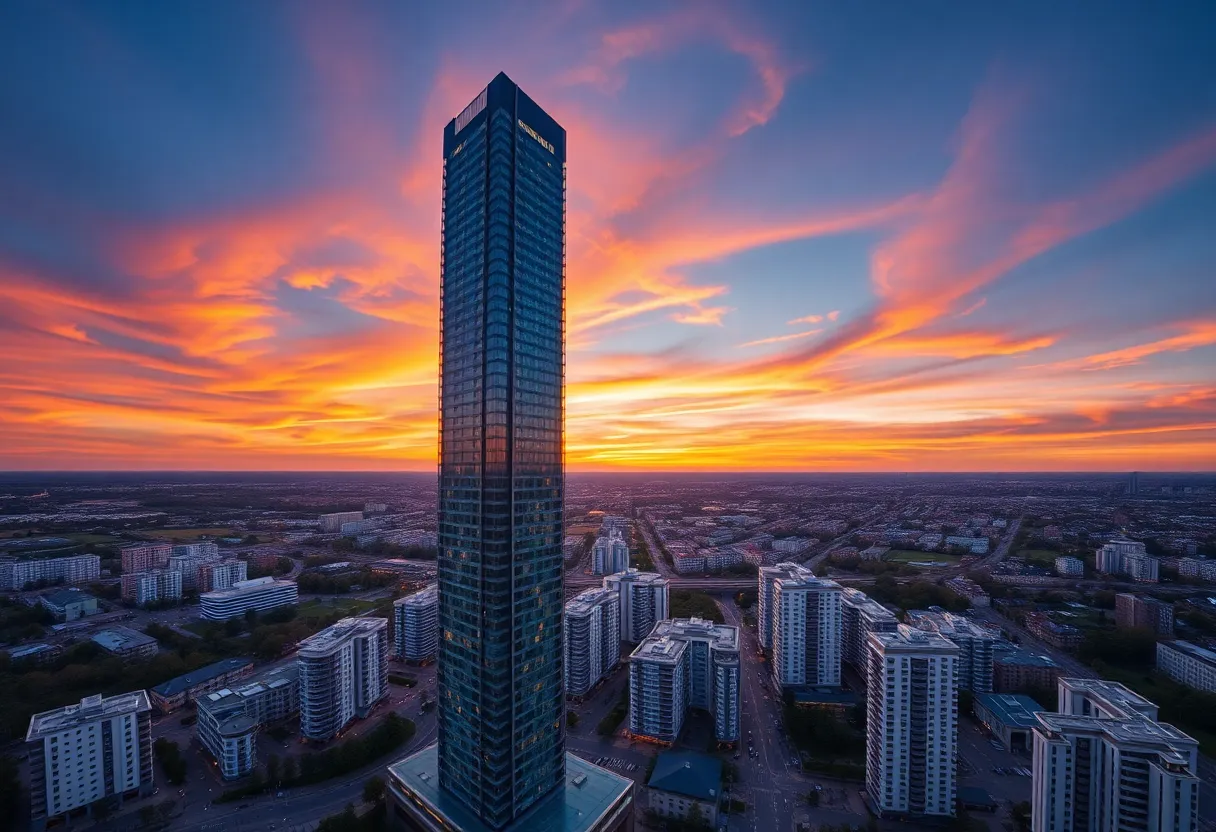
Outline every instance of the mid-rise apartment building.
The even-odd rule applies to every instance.
[[[237,582],[231,589],[210,592],[200,595],[201,618],[212,620],[222,620],[242,616],[249,610],[263,611],[298,603],[298,588],[294,581],[278,580],[268,577]]]
[[[866,778],[866,795],[874,812],[884,817],[951,816],[955,815],[957,723],[957,668],[959,647],[943,636],[901,624],[895,633],[869,633],[869,649]]]
[[[1201,559],[1188,557],[1178,559],[1178,573],[1180,577],[1195,579],[1208,582],[1216,582],[1216,559]]]
[[[250,774],[257,766],[256,741],[258,731],[264,726],[289,717],[299,711],[298,669],[294,663],[259,674],[241,683],[199,696],[196,701],[197,709],[196,736],[216,761],[221,776],[225,779],[236,779]]]
[[[644,572],[631,568],[603,578],[603,587],[618,594],[620,607],[619,616],[621,640],[636,644],[649,636],[656,622],[669,618],[669,597],[670,581],[658,573]]]
[[[340,512],[320,515],[319,519],[320,531],[324,533],[339,533],[343,524],[363,520],[363,513],[360,511],[352,511],[350,512]]]
[[[197,573],[197,588],[200,593],[219,591],[234,588],[237,584],[247,580],[248,563],[242,560],[234,559],[227,559],[217,562],[207,563],[200,566]]]
[[[1171,642],[1158,642],[1157,647],[1157,669],[1177,682],[1195,689],[1216,694],[1216,653],[1200,646],[1184,640],[1176,640]]]
[[[1061,556],[1056,558],[1054,563],[1057,574],[1062,577],[1080,577],[1084,575],[1084,562],[1078,558],[1066,556]]]
[[[146,692],[142,690],[108,697],[98,695],[86,697],[78,704],[36,714],[31,719],[26,738],[26,748],[30,772],[31,828],[37,830],[84,808],[91,814],[95,802],[110,796],[118,800],[151,794],[154,789],[150,705]]]
[[[667,743],[673,743],[682,729],[687,708],[699,708],[714,717],[716,739],[723,743],[735,743],[739,738],[740,677],[738,628],[692,618],[661,621],[633,652],[630,659],[630,700],[629,731],[636,737]]]
[[[1172,637],[1174,632],[1174,610],[1172,604],[1162,602],[1152,598],[1126,593],[1118,593],[1116,597],[1116,626],[1121,629],[1138,628],[1151,630],[1159,636]]]
[[[948,612],[908,611],[907,616],[908,623],[922,630],[939,633],[960,647],[958,662],[958,687],[979,694],[993,691],[994,659],[994,646],[999,638],[992,632],[977,625],[963,616]]]
[[[338,735],[346,725],[356,718],[366,717],[374,705],[387,695],[388,649],[387,620],[382,618],[347,618],[300,642],[297,654],[300,691],[300,732],[305,739],[325,741]]]
[[[812,571],[798,564],[783,562],[769,567],[761,567],[758,571],[758,594],[757,637],[762,648],[767,650],[772,646],[771,641],[774,612],[774,598],[776,581],[783,579],[793,579],[814,578]]]
[[[168,564],[168,559],[173,553],[173,545],[168,543],[138,543],[121,547],[120,553],[122,572],[128,574],[144,572],[165,568]]]
[[[10,590],[21,591],[42,581],[51,584],[61,583],[76,584],[97,580],[100,576],[100,557],[96,555],[78,555],[56,558],[47,558],[18,561],[14,560],[0,561],[0,590]]]
[[[581,697],[588,693],[619,664],[620,646],[619,598],[616,592],[600,588],[585,591],[565,604],[563,620],[565,657],[564,662],[566,696]]]
[[[859,590],[851,588],[842,588],[841,595],[842,644],[841,654],[842,661],[847,662],[864,675],[868,667],[868,634],[872,632],[896,632],[899,623],[895,615],[878,602]]]
[[[173,546],[174,553],[168,558],[167,569],[181,571],[183,590],[199,590],[199,573],[204,566],[220,560],[218,549],[214,544],[193,544],[186,546]]]
[[[777,579],[773,584],[771,636],[773,684],[783,687],[816,686],[840,686],[842,631],[841,588],[839,584],[810,575]]]
[[[122,600],[132,601],[138,606],[146,606],[150,604],[171,601],[179,601],[183,594],[182,571],[175,569],[160,569],[152,571],[132,574],[123,573],[121,579]]]
[[[1031,827],[1034,832],[1192,832],[1198,829],[1198,742],[1172,726],[1157,722],[1157,706],[1120,684],[1101,680],[1060,678],[1058,689],[1059,713],[1039,713],[1033,733],[1034,750]]]
[[[437,654],[439,637],[439,597],[437,585],[432,585],[394,602],[394,652],[401,660],[419,664],[432,661]]]
[[[612,575],[623,571],[629,568],[629,549],[621,531],[613,528],[608,535],[597,538],[593,546],[593,574],[598,575]]]

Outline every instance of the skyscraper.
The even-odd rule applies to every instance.
[[[439,547],[441,658],[439,669],[440,778],[442,787],[463,798],[490,827],[503,827],[563,781],[562,623],[565,131],[502,73],[446,127],[443,207]]]
[[[441,285],[439,547],[438,747],[428,747],[390,766],[388,786],[394,813],[411,829],[471,832],[483,830],[560,828],[572,832],[609,832],[632,822],[632,782],[564,753],[562,540],[563,515],[565,130],[501,73],[445,129]]]

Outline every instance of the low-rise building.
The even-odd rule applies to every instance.
[[[648,808],[662,817],[684,820],[699,816],[712,829],[717,827],[719,805],[721,798],[722,762],[716,758],[691,752],[667,752],[659,753],[647,783],[649,791]]]
[[[48,593],[40,597],[40,602],[59,622],[69,622],[98,612],[97,598],[74,588]]]
[[[945,586],[952,591],[970,601],[974,606],[981,607],[990,606],[991,598],[977,583],[966,577],[961,576],[946,581]]]
[[[245,615],[248,610],[264,611],[283,606],[291,606],[298,603],[298,588],[294,581],[278,580],[268,577],[239,582],[229,589],[205,593],[200,596],[201,617],[210,620],[224,620]]]
[[[1199,580],[1205,582],[1216,582],[1216,559],[1201,559],[1189,557],[1179,559],[1177,568],[1180,577]]]
[[[1178,683],[1194,689],[1216,694],[1216,653],[1200,646],[1184,640],[1177,640],[1170,642],[1158,642],[1157,647],[1157,669]]]
[[[993,688],[995,692],[1006,693],[1014,693],[1032,690],[1047,690],[1054,689],[1060,674],[1060,666],[1048,656],[1033,653],[1022,649],[1014,649],[994,653]]]
[[[113,655],[126,659],[148,658],[158,653],[158,642],[150,636],[121,625],[112,625],[99,631],[93,635],[91,640]]]
[[[1077,627],[1072,625],[1058,623],[1051,620],[1047,613],[1036,611],[1028,613],[1025,618],[1026,629],[1033,635],[1048,644],[1057,648],[1072,651],[1080,647],[1083,640],[1083,632]]]
[[[201,695],[227,687],[233,682],[248,676],[253,672],[254,666],[252,659],[242,658],[228,658],[187,673],[156,686],[149,691],[150,700],[159,712],[168,713],[197,700]]]
[[[975,717],[1009,750],[1032,750],[1033,729],[1038,725],[1036,714],[1045,710],[1032,698],[1019,694],[997,693],[977,693],[974,698],[973,707]]]
[[[15,667],[47,664],[60,657],[64,650],[58,645],[43,643],[26,644],[12,649],[8,652],[10,663]]]
[[[152,794],[154,789],[150,705],[146,692],[141,690],[108,697],[98,695],[85,697],[80,703],[36,714],[31,718],[26,737],[26,750],[30,770],[31,829],[43,830],[50,824],[83,810],[91,817],[93,806],[105,798],[112,798],[121,803],[124,799]]]

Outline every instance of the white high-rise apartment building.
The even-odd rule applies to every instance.
[[[182,595],[182,571],[175,569],[160,569],[139,573],[121,575],[121,593],[124,600],[132,601],[138,606],[146,606],[153,603],[180,600]]]
[[[840,584],[812,576],[781,578],[774,582],[771,643],[773,682],[782,687],[801,686],[839,686],[841,681],[842,619]]]
[[[565,657],[564,663],[566,695],[578,697],[586,695],[612,670],[620,663],[620,605],[617,593],[601,588],[586,590],[565,604],[563,620]]]
[[[955,812],[955,757],[957,742],[957,667],[959,647],[944,637],[901,624],[895,633],[868,633],[869,648],[866,781],[867,797],[875,813],[884,816],[953,816]]]
[[[326,533],[338,533],[344,523],[359,521],[363,519],[363,514],[360,510],[351,512],[342,512],[319,515],[319,523],[321,532]]]
[[[619,620],[622,640],[631,643],[638,643],[649,636],[656,622],[669,618],[669,580],[658,573],[642,572],[631,568],[603,578],[603,588],[618,593],[620,606]]]
[[[387,694],[388,649],[387,620],[382,618],[345,618],[328,628],[300,642],[297,656],[300,696],[300,729],[302,737],[316,741],[330,740],[355,718],[366,717],[374,705]]]
[[[1198,742],[1172,726],[1158,722],[1156,705],[1118,683],[1101,680],[1061,678],[1058,682],[1058,713],[1039,712],[1033,734],[1034,749],[1031,825],[1033,832],[1195,832],[1199,829],[1198,798],[1200,779],[1197,775]]]
[[[1101,546],[1095,553],[1095,567],[1098,572],[1111,575],[1128,574],[1135,580],[1145,582],[1157,582],[1159,564],[1156,558],[1147,554],[1144,542],[1122,539],[1115,539]]]
[[[212,542],[197,543],[172,546],[172,553],[167,560],[167,568],[179,570],[182,574],[182,590],[196,590],[199,586],[199,572],[202,567],[220,560],[218,545]]]
[[[814,578],[812,571],[798,564],[784,562],[768,567],[761,567],[758,571],[758,604],[757,627],[758,640],[762,648],[767,649],[771,647],[775,584],[779,579],[791,579]]]
[[[738,628],[696,618],[659,621],[649,636],[637,646],[630,658],[630,732],[637,736],[668,743],[674,742],[682,729],[687,707],[708,711],[714,718],[716,739],[720,742],[737,742],[739,734],[740,688],[739,639]]]
[[[44,580],[51,584],[61,582],[68,584],[76,584],[96,580],[100,577],[100,557],[96,555],[79,555],[56,558],[37,559],[21,561],[10,560],[0,561],[0,590],[11,590],[22,591],[26,586]]]
[[[437,585],[432,585],[394,602],[394,646],[396,655],[403,660],[414,663],[428,662],[436,658],[439,642],[439,597]]]
[[[77,704],[37,714],[31,718],[26,738],[32,810],[31,829],[42,830],[50,822],[84,807],[91,813],[94,802],[113,796],[120,800],[137,795],[150,795],[154,789],[151,728],[151,704],[145,690],[108,697],[98,695],[86,697]]]
[[[908,623],[922,630],[938,633],[955,643],[960,649],[958,668],[958,687],[977,693],[991,692],[993,687],[994,657],[994,648],[997,638],[995,634],[977,625],[965,617],[947,612],[909,611],[907,615]]]
[[[868,632],[896,632],[899,622],[893,613],[861,591],[853,588],[843,588],[841,592],[842,634],[842,661],[848,662],[864,676],[868,666]]]
[[[200,592],[214,592],[233,588],[238,584],[247,580],[247,571],[248,565],[246,561],[234,559],[230,559],[202,565],[199,569],[197,575],[197,587]]]
[[[593,546],[593,575],[612,575],[623,571],[629,568],[629,549],[621,530],[614,528],[607,535],[597,538]]]

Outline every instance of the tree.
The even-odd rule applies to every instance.
[[[698,803],[692,802],[685,816],[686,825],[688,829],[693,830],[709,829],[709,825]]]
[[[568,728],[571,729],[575,728],[579,722],[579,715],[573,711],[568,711],[566,719]]]
[[[146,827],[150,827],[156,823],[156,811],[154,806],[146,805],[139,809],[139,817],[141,826]]]
[[[385,798],[386,785],[384,780],[378,776],[373,776],[365,782],[363,790],[363,800],[367,803],[377,803]]]
[[[277,755],[273,754],[268,757],[266,764],[266,779],[269,784],[277,784],[280,780],[280,759]]]
[[[818,807],[820,804],[821,795],[819,791],[811,790],[805,796],[806,802],[812,807]]]
[[[290,783],[296,779],[297,773],[296,761],[294,757],[288,756],[283,760],[282,769],[282,781],[285,783]]]
[[[247,625],[251,629],[256,626],[258,619],[258,614],[256,609],[247,609],[244,616]]]

